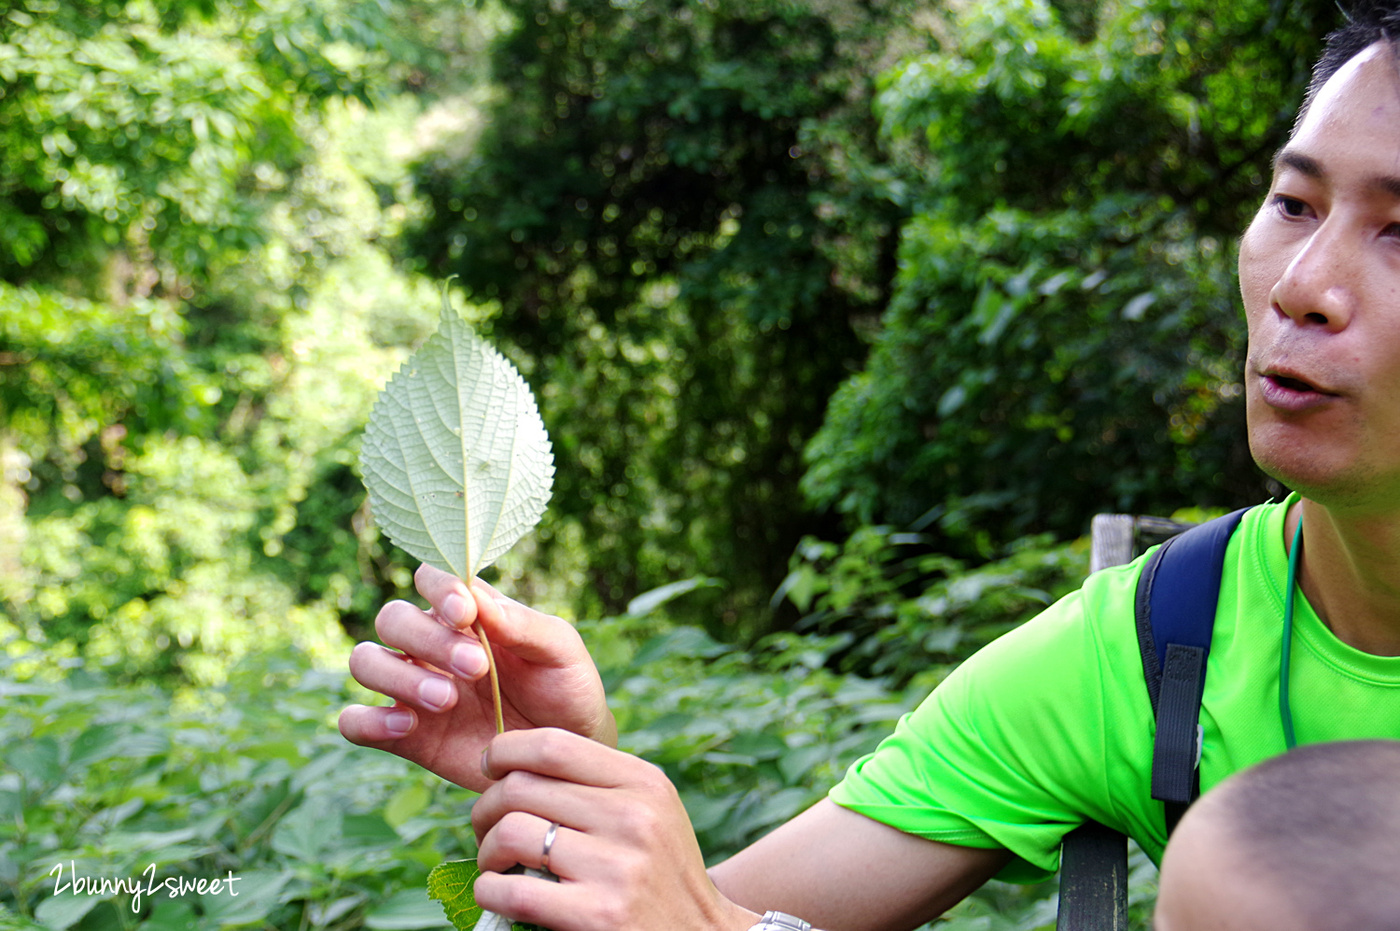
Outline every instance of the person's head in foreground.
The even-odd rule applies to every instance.
[[[1269,760],[1225,780],[1191,807],[1175,832],[1163,858],[1154,925],[1156,931],[1391,931],[1400,930],[1400,741],[1364,740],[1308,745]]]

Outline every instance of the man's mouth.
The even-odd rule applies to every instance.
[[[1299,412],[1330,403],[1338,394],[1301,377],[1295,372],[1266,368],[1261,374],[1262,396],[1266,403],[1279,410]]]
[[[1304,392],[1318,392],[1318,389],[1309,383],[1299,378],[1278,374],[1265,376],[1281,387],[1291,391]]]

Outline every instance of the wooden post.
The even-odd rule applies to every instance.
[[[1127,931],[1127,840],[1124,834],[1091,820],[1065,836],[1061,850],[1060,892],[1056,931]],[[1092,520],[1090,573],[1129,562],[1134,558],[1136,545],[1135,518],[1127,514],[1098,514]]]

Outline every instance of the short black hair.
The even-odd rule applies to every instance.
[[[1400,928],[1400,740],[1359,740],[1307,745],[1268,760],[1229,779],[1203,800],[1230,844],[1255,875],[1263,879],[1306,920],[1306,927],[1363,931],[1393,931]]]
[[[1349,60],[1378,41],[1387,41],[1395,48],[1400,48],[1400,0],[1353,0],[1340,4],[1345,18],[1344,24],[1326,37],[1324,49],[1314,66],[1303,104],[1300,108],[1295,126],[1301,121],[1321,87]]]

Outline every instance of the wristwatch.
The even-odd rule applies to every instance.
[[[759,923],[753,926],[749,931],[813,931],[810,923],[789,914],[771,910],[764,913]]]

